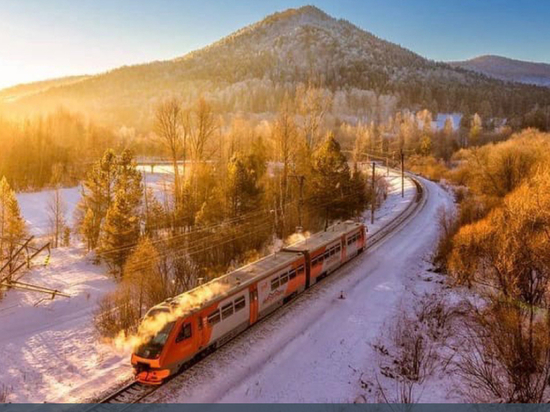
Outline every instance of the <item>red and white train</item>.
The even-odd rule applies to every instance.
[[[206,289],[220,291],[196,308],[188,312],[183,316],[165,325],[163,329],[145,344],[136,349],[131,358],[137,381],[152,384],[158,384],[187,365],[192,361],[209,353],[277,309],[363,251],[366,245],[366,229],[365,224],[348,221],[332,225],[327,229],[264,258],[211,281],[183,294],[168,300],[150,309],[146,316],[153,317],[162,312],[171,312],[184,297],[201,296]]]

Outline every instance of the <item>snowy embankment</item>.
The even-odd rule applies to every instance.
[[[437,236],[437,209],[452,204],[451,196],[434,183],[423,181],[428,190],[427,203],[411,222],[374,249],[367,252],[266,320],[248,331],[156,392],[148,401],[197,402],[352,402],[368,391],[363,380],[376,366],[378,359],[373,346],[402,307],[402,300],[412,297],[411,283],[425,283],[417,276],[427,268],[425,261],[433,249]],[[406,199],[401,199],[400,178],[390,176],[391,192],[383,207],[377,214],[379,221],[368,228],[371,235],[381,226],[381,221],[390,219],[401,211],[415,194],[415,187],[407,180]],[[342,291],[345,299],[339,298]]]

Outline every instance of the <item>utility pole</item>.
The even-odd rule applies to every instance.
[[[402,198],[404,198],[404,152],[401,148],[401,172],[402,190]]]
[[[302,216],[303,196],[303,189],[304,185],[305,177],[304,175],[290,175],[289,177],[295,178],[298,181],[299,185],[299,191],[298,212],[298,225],[299,223],[298,230],[300,232],[302,232],[303,228]]]
[[[371,213],[371,224],[375,223],[374,222],[374,215],[376,198],[375,187],[375,163],[373,160],[372,165],[372,180],[371,184],[372,192]]]

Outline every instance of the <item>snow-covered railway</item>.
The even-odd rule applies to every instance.
[[[271,266],[277,269],[273,271],[268,270],[270,276],[262,276],[266,284],[264,288],[267,292],[266,298],[270,295],[269,291],[274,292],[284,284],[290,286],[290,277],[293,269],[295,273],[291,280],[303,275],[303,283],[298,283],[293,287],[287,287],[280,295],[281,299],[274,304],[263,308],[263,318],[266,318],[278,308],[282,306],[304,290],[352,259],[360,250],[373,248],[383,240],[396,232],[418,212],[425,203],[427,195],[426,188],[413,176],[407,176],[416,186],[416,195],[401,212],[397,215],[385,226],[369,238],[368,245],[365,237],[358,239],[357,234],[365,232],[361,224],[350,222],[339,223],[333,230],[333,235],[327,235],[325,231],[313,236],[308,241],[311,245],[307,248],[309,253],[314,250],[322,249],[322,253],[313,253],[313,258],[304,254],[304,241],[278,253],[280,264],[267,264],[267,268]],[[193,313],[199,319],[194,329],[192,324],[190,332],[185,320],[179,319],[170,326],[168,337],[174,338],[172,344],[176,345],[176,341],[180,335],[189,337],[189,332],[193,337],[193,333],[199,332],[199,336],[201,336],[199,328],[206,329],[209,321],[214,320],[221,322],[228,295],[234,296],[225,292],[223,303],[220,299],[215,307],[219,314],[214,317],[198,310]],[[109,396],[103,401],[110,403],[115,399],[120,399],[126,403],[139,402],[151,394],[158,386],[150,387],[146,394],[141,391],[135,391],[133,383]],[[241,311],[248,314],[246,322],[250,322],[249,314],[255,310],[256,314],[255,323],[260,320],[261,307],[258,302],[254,303],[254,299],[258,300],[258,295],[250,294],[248,299],[244,299],[245,306],[241,309],[242,303],[232,301],[233,313]],[[185,359],[180,357],[175,371],[180,371],[190,365],[196,363],[197,360],[217,347],[208,345],[202,347],[208,350],[194,352],[202,356],[192,356]],[[305,266],[311,265],[318,254],[328,261],[334,255],[339,255],[338,263],[325,265],[324,261],[319,271],[312,270],[307,276]],[[225,276],[232,276],[233,290],[236,285],[242,290],[250,291],[250,282],[246,283],[243,276],[243,267],[237,271]],[[226,333],[218,334],[217,339],[213,339],[212,342],[220,342],[220,345],[231,339],[249,326],[241,322],[234,330],[238,332],[232,332],[230,327]],[[343,250],[348,244],[348,239],[352,240],[350,246],[356,242],[355,249],[347,255]],[[281,281],[281,275],[271,276],[281,271],[281,267],[288,279]],[[211,304],[214,299],[210,299],[210,305],[202,306],[212,312],[213,307]],[[155,309],[161,309],[160,306],[168,305],[172,302],[165,302]],[[265,272],[267,258],[262,259]],[[142,381],[147,381],[147,377],[151,372],[150,368],[145,377]],[[299,261],[294,262],[295,258],[296,254],[300,256]],[[274,282],[275,276],[279,282],[279,286]],[[258,265],[258,261],[246,267]],[[136,363],[143,359],[133,358]],[[255,309],[251,308],[254,304],[259,305]],[[173,376],[172,372],[166,376]],[[157,383],[163,379],[156,379]],[[287,266],[292,269],[286,270]],[[340,244],[340,250],[337,249]],[[317,235],[319,239],[315,239]]]

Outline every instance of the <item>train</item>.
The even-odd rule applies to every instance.
[[[161,330],[133,351],[131,360],[136,380],[141,383],[157,385],[199,359],[210,353],[293,299],[366,249],[367,229],[363,223],[352,221],[343,221],[330,226],[326,229],[263,258],[152,307],[144,317],[149,318],[169,313],[197,296],[209,296],[204,301],[164,325]]]

